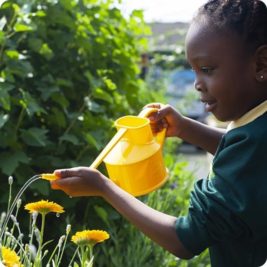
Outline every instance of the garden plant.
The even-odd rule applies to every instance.
[[[8,204],[7,213],[2,212],[0,223],[0,265],[8,267],[42,267],[45,261],[45,266],[51,266],[56,267],[61,266],[61,262],[64,255],[65,248],[71,229],[71,225],[67,224],[65,234],[60,236],[53,250],[50,251],[45,248],[53,240],[45,241],[44,237],[44,233],[46,221],[46,217],[48,213],[56,213],[57,217],[64,212],[64,208],[60,205],[51,201],[42,200],[26,204],[24,207],[31,214],[29,232],[28,238],[25,243],[24,233],[21,231],[19,222],[17,220],[19,210],[22,204],[22,200],[18,197],[28,188],[24,187],[18,193],[11,204],[11,197],[9,197]],[[77,245],[77,247],[68,265],[69,266],[93,267],[94,259],[93,248],[96,244],[104,241],[109,238],[109,234],[105,231],[101,230],[83,230],[75,233],[70,240]],[[11,175],[8,180],[10,189],[9,191],[11,196],[13,180]],[[40,215],[40,227],[37,223],[38,215]],[[30,180],[34,183],[34,178]],[[12,223],[8,223],[10,219]],[[16,205],[16,210],[13,209]]]
[[[103,0],[3,0],[0,3],[0,175],[2,183],[0,190],[1,231],[2,257],[7,255],[17,260],[26,267],[36,264],[51,264],[51,266],[68,266],[68,264],[82,264],[83,255],[92,252],[88,247],[76,254],[70,239],[77,233],[93,229],[100,229],[111,235],[106,244],[94,247],[95,265],[100,267],[177,266],[208,266],[206,254],[191,262],[180,261],[159,248],[125,221],[107,204],[100,199],[70,198],[59,192],[52,192],[48,183],[39,179],[32,183],[16,202],[7,225],[3,225],[5,215],[4,211],[9,210],[16,194],[34,175],[70,166],[90,165],[115,132],[113,125],[114,120],[124,115],[136,115],[146,103],[157,101],[164,101],[163,92],[152,88],[139,78],[140,71],[138,66],[141,53],[148,49],[146,37],[150,32],[140,11],[135,11],[126,19],[114,4],[121,1]],[[194,178],[184,170],[184,165],[178,157],[174,159],[168,155],[176,150],[166,145],[166,165],[170,171],[170,178],[164,187],[142,198],[147,204],[179,216],[187,206],[188,195]],[[38,218],[34,210],[30,217],[30,228],[28,217],[19,209],[29,203],[37,203],[42,200],[46,203],[60,203],[66,212],[59,217],[38,211]],[[3,181],[11,175],[15,178],[9,191]],[[55,225],[58,227],[41,228],[45,216],[45,225]],[[32,255],[28,262],[25,255]],[[104,173],[104,166],[99,166]],[[66,225],[72,225],[71,233],[70,228]]]

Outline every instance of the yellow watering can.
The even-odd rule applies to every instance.
[[[99,162],[99,157],[90,166],[96,168],[102,159],[106,166],[108,172],[109,178],[126,191],[135,196],[138,196],[146,194],[160,187],[167,179],[167,171],[164,164],[162,153],[162,147],[165,137],[165,129],[154,136],[151,129],[149,120],[147,117],[153,112],[158,110],[154,108],[146,108],[137,116],[125,116],[120,118],[115,121],[115,125],[118,131],[117,133],[109,143],[106,148],[109,150]]]
[[[162,153],[162,147],[165,137],[165,129],[155,135],[153,135],[148,117],[152,113],[158,110],[154,108],[146,108],[137,116],[125,116],[120,118],[115,121],[115,125],[117,129],[117,133],[115,135],[95,160],[89,167],[96,168],[104,161],[108,172],[109,178],[126,191],[135,196],[143,195],[153,191],[161,186],[166,182],[168,175],[164,163]],[[41,176],[45,179],[51,180],[52,179],[50,174],[44,174]]]

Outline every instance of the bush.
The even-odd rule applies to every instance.
[[[114,133],[113,120],[125,114],[137,114],[143,105],[153,100],[153,92],[149,92],[142,81],[138,79],[139,71],[138,65],[140,50],[146,46],[146,42],[141,36],[148,30],[143,21],[142,13],[138,11],[133,12],[129,19],[125,19],[119,10],[113,6],[113,1],[89,0],[12,0],[1,2],[0,13],[0,168],[0,177],[5,177],[12,174],[15,178],[14,193],[31,177],[38,173],[50,172],[58,168],[90,164]],[[48,183],[35,182],[23,196],[29,201],[48,197],[64,205],[69,215],[65,219],[75,221],[75,227],[81,229],[88,221],[88,212],[95,203],[103,204],[100,200],[70,199],[62,193],[51,191]],[[1,186],[0,191],[1,196],[0,203],[4,203],[8,196],[8,190]],[[89,224],[97,224],[98,217],[95,213]],[[52,229],[47,234],[49,239],[57,229]]]
[[[118,9],[112,6],[112,1],[93,1],[85,0],[81,1],[57,0],[19,0],[3,2],[0,11],[1,22],[0,27],[0,144],[1,151],[0,158],[0,172],[4,175],[12,175],[16,177],[18,186],[22,185],[28,178],[37,173],[48,172],[60,167],[83,165],[89,165],[114,133],[112,125],[114,119],[126,114],[135,114],[145,104],[153,98],[138,77],[138,70],[139,48],[146,43],[140,36],[147,29],[143,23],[142,13],[135,11],[127,21],[122,15]],[[48,187],[34,185],[37,194],[47,195],[51,193]],[[1,187],[1,193],[5,193]]]

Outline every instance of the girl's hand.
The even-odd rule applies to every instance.
[[[173,136],[179,137],[184,117],[176,110],[171,106],[167,104],[168,105],[166,105],[159,103],[153,103],[145,106],[145,108],[147,107],[160,109],[156,112],[152,113],[149,117],[151,124],[152,131],[156,133],[160,131],[164,128],[166,128],[166,136],[169,137],[175,137]]]
[[[83,167],[78,167],[74,168],[57,170],[53,173],[60,178],[51,182],[52,189],[61,190],[70,196],[103,196],[103,191],[105,187],[105,182],[108,178],[101,173],[97,170],[91,168]]]

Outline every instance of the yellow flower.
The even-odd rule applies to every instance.
[[[26,204],[25,207],[26,210],[29,210],[30,213],[37,212],[42,214],[46,214],[50,212],[59,213],[63,213],[64,211],[63,207],[56,203],[45,200],[42,200],[40,201]]]
[[[105,231],[99,230],[85,230],[83,231],[77,232],[75,233],[77,234],[73,235],[71,240],[76,244],[80,246],[85,245],[94,245],[97,243],[103,242],[104,241],[109,238],[109,234]]]
[[[2,249],[2,254],[3,262],[4,266],[9,267],[23,267],[23,266],[20,262],[20,258],[16,253],[16,252],[10,249],[3,246]]]

